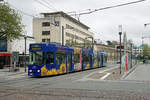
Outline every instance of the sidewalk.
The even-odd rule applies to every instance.
[[[8,67],[3,68],[5,69],[0,69],[0,78],[6,78],[11,76],[22,75],[27,75],[28,68],[26,68],[26,72],[25,73],[25,68],[24,67],[20,67],[18,71],[13,71],[15,72],[10,71],[10,68]]]

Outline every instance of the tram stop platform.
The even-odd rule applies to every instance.
[[[92,73],[85,77],[87,80],[121,80],[128,76],[136,67],[138,65],[133,66],[133,68],[129,69],[126,71],[125,69],[121,69],[121,73],[120,74],[120,69],[119,65],[120,64],[114,66],[114,67],[106,69],[101,71],[97,71],[93,73]]]

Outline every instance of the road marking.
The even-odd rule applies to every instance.
[[[103,73],[110,70],[117,68],[120,68],[118,66],[116,67],[111,68],[101,71],[97,72],[99,73]]]
[[[108,73],[99,79],[103,80],[111,74],[112,73]]]
[[[95,73],[103,73],[107,71],[111,70],[116,68],[119,68],[118,66],[117,67],[109,68],[108,69],[101,71],[98,72],[98,71],[96,71],[84,76],[85,76],[79,79],[75,80],[74,82],[76,82],[76,81],[87,81],[87,80],[91,80],[91,78],[87,78],[93,74]],[[92,79],[92,80],[103,80],[110,75],[110,73],[109,74],[107,73],[106,75],[108,76],[105,76],[105,77],[103,76],[102,79],[100,78],[100,79]],[[103,77],[104,77],[104,78]]]

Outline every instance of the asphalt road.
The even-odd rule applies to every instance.
[[[83,95],[82,93],[87,93],[85,97],[88,98],[89,95],[94,92],[95,93],[101,93],[96,95],[98,96],[102,93],[104,93],[107,98],[108,94],[112,96],[112,97],[117,94],[118,95],[121,97],[123,97],[120,95],[129,96],[130,93],[131,95],[136,98],[127,99],[123,99],[124,100],[142,100],[139,96],[142,95],[142,97],[145,97],[145,95],[149,95],[150,93],[150,83],[149,79],[147,75],[149,75],[149,67],[150,65],[146,64],[148,65],[139,65],[128,77],[123,80],[111,80],[91,79],[86,77],[92,73],[105,70],[112,68],[117,66],[111,65],[108,67],[100,68],[84,71],[73,73],[62,75],[49,77],[39,78],[33,78],[29,77],[26,75],[21,75],[17,76],[17,75],[13,78],[8,78],[2,79],[1,77],[0,83],[0,87],[8,87],[20,89],[30,89],[35,90],[37,89],[45,91],[50,91],[48,90],[54,89],[56,90],[55,93],[60,93],[57,91],[61,90],[65,93],[73,93],[74,96],[74,91],[77,91],[82,90],[76,95],[80,96]],[[28,94],[30,93],[23,92],[21,91],[16,93]],[[94,100],[99,99],[92,96],[92,98],[96,98],[92,100]],[[146,75],[147,77],[143,79],[142,76],[144,77]],[[90,91],[90,93],[89,94],[86,92]],[[150,98],[149,99],[142,99],[144,100],[149,100]],[[4,91],[6,90],[10,90],[8,89],[4,89]],[[5,97],[4,100],[7,100]],[[115,100],[116,100],[117,96],[116,96]],[[142,72],[140,71],[141,69],[142,71]],[[56,95],[55,95],[56,97],[58,96]],[[103,94],[102,98],[104,96]],[[136,97],[138,96],[138,99]],[[81,99],[79,98],[78,98],[79,100]],[[121,99],[119,99],[119,100],[123,100]],[[134,77],[137,76],[136,78]],[[138,77],[141,76],[140,78]],[[113,100],[115,99],[110,99]],[[81,91],[81,95],[80,94]]]
[[[146,65],[141,65],[136,68],[125,80],[109,80],[93,79],[87,78],[87,76],[98,71],[102,71],[110,68],[107,67],[101,68],[84,71],[73,73],[62,75],[49,77],[39,78],[35,78],[29,77],[26,75],[18,75],[18,79],[16,75],[15,78],[12,76],[9,78],[4,80],[0,80],[0,86],[9,86],[21,88],[33,88],[31,89],[38,88],[48,89],[51,88],[56,88],[75,89],[79,89],[98,90],[112,90],[129,91],[133,91],[146,92],[150,92],[150,77],[149,79],[150,73],[150,68],[148,64],[147,65],[145,64]]]

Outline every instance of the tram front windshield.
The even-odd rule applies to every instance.
[[[44,64],[44,52],[38,52],[40,51],[36,52],[30,52],[30,62],[28,63],[36,65],[40,65]]]

